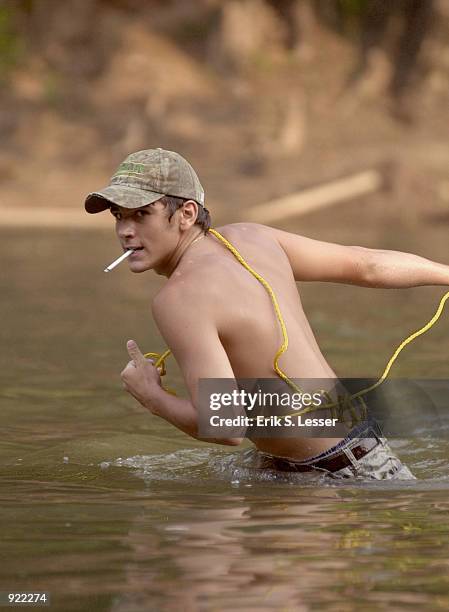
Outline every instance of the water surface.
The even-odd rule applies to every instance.
[[[417,482],[358,483],[328,483],[298,476],[272,481],[240,466],[245,449],[199,444],[143,410],[121,388],[119,373],[128,360],[124,342],[134,337],[145,351],[160,351],[165,347],[150,317],[150,300],[163,280],[152,274],[131,275],[124,264],[107,276],[101,269],[119,254],[113,236],[104,232],[1,230],[2,273],[0,278],[2,358],[0,371],[1,435],[0,441],[1,553],[0,590],[47,591],[52,594],[52,609],[114,611],[183,610],[291,610],[422,609],[446,609],[449,605],[448,574],[448,442],[423,433],[412,439],[392,440],[393,447],[418,477]],[[309,283],[300,286],[304,305],[326,357],[341,376],[379,376],[399,341],[430,319],[445,288],[428,287],[405,290],[371,290],[355,287]],[[449,314],[445,313],[434,329],[403,352],[393,372],[397,377],[440,378],[448,377]],[[393,229],[380,235],[368,227],[360,231],[359,244],[414,251],[444,262],[447,249],[446,229],[432,227],[413,233]],[[170,361],[169,385],[184,394],[179,369]],[[341,229],[338,239],[328,229],[320,238],[354,244],[351,234]]]

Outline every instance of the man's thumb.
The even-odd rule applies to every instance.
[[[145,359],[137,344],[134,340],[128,340],[126,344],[128,353],[130,357],[134,360],[136,367],[145,363]]]

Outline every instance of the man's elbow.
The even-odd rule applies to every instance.
[[[365,287],[375,287],[377,282],[376,277],[376,262],[375,249],[373,249],[362,247],[351,247],[357,251],[357,262],[353,269],[351,285],[352,284]]]
[[[245,438],[241,437],[223,438],[218,438],[202,437],[196,433],[193,437],[199,441],[224,445],[231,446],[239,446]]]
[[[366,251],[365,255],[364,272],[363,278],[364,280],[364,286],[372,288],[391,288],[394,286],[389,284],[389,267],[384,255],[392,252],[379,249],[365,249]]]
[[[242,442],[244,438],[197,438],[205,442],[213,443],[222,445],[231,446],[239,446]]]
[[[243,438],[230,438],[225,440],[227,441],[222,442],[230,446],[239,446],[242,442],[245,439]]]

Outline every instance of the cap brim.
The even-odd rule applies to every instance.
[[[94,214],[106,210],[113,204],[126,208],[132,209],[141,207],[152,203],[163,197],[164,194],[142,189],[119,185],[111,185],[99,191],[88,194],[85,201],[85,210],[89,213]]]

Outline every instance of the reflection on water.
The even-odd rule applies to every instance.
[[[52,609],[129,611],[168,610],[296,610],[404,609],[413,605],[423,609],[448,609],[449,597],[447,573],[449,444],[423,430],[417,438],[392,440],[393,449],[420,479],[416,482],[324,482],[305,473],[275,478],[254,473],[249,461],[251,450],[202,445],[173,430],[169,425],[144,412],[122,391],[118,374],[128,359],[124,341],[134,337],[145,350],[161,350],[164,345],[149,316],[149,300],[162,281],[153,275],[129,275],[124,266],[105,276],[100,270],[118,254],[113,238],[104,233],[49,232],[38,235],[26,230],[3,233],[1,244],[3,272],[0,278],[3,351],[0,384],[2,431],[0,442],[1,559],[0,590],[48,590],[53,596]],[[326,355],[341,376],[378,376],[398,343],[432,316],[443,288],[384,291],[350,287],[303,284],[303,303]],[[449,368],[443,349],[449,337],[449,316],[445,313],[436,328],[402,354],[393,374],[404,378],[447,377]],[[444,261],[446,235],[432,232],[433,254],[410,242],[399,246]],[[180,371],[170,362],[170,385],[182,393]],[[360,242],[369,245],[369,233]]]

